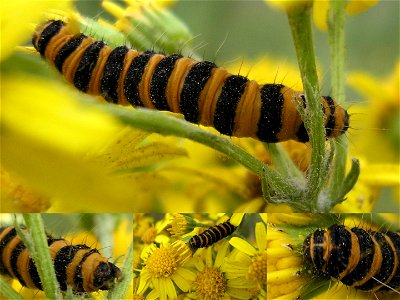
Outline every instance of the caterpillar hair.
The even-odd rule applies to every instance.
[[[151,109],[164,110],[183,114],[187,121],[213,127],[222,134],[239,137],[251,137],[265,142],[274,143],[292,139],[302,142],[307,142],[309,137],[296,105],[305,106],[306,102],[303,94],[281,84],[260,84],[243,76],[230,74],[224,69],[208,61],[199,61],[176,54],[166,55],[149,51],[141,52],[122,46],[112,49],[102,41],[98,41],[81,33],[74,32],[67,23],[59,20],[51,20],[40,26],[33,35],[32,42],[37,51],[50,62],[80,91],[94,95],[101,95],[106,101],[123,105],[141,106]],[[333,138],[345,133],[349,126],[349,116],[346,110],[340,106],[329,96],[323,96],[321,100],[321,108],[324,112],[326,137]]]
[[[47,234],[47,239],[50,253],[53,261],[56,275],[61,290],[65,291],[69,285],[75,292],[92,292],[100,290],[108,290],[114,286],[114,281],[122,279],[122,273],[118,267],[108,261],[107,258],[101,256],[97,249],[82,244],[76,245],[71,245],[71,243],[63,239],[56,239]],[[24,286],[29,288],[42,290],[42,284],[36,266],[23,242],[17,234],[16,229],[12,226],[0,227],[0,273],[16,279]]]

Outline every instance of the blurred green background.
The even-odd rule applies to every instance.
[[[206,44],[197,52],[209,60],[215,60],[220,64],[234,60],[249,59],[255,59],[264,55],[280,58],[296,64],[296,57],[292,42],[286,15],[266,5],[264,1],[177,1],[170,9],[186,23],[195,37],[194,45]],[[391,72],[399,57],[399,1],[380,1],[377,5],[363,13],[347,18],[347,70],[363,70],[379,76]],[[315,29],[315,42],[317,56],[325,71],[329,69],[329,50],[327,46],[327,36],[325,32],[321,32]],[[108,18],[108,16],[101,7],[100,1],[80,1],[76,2],[78,9],[87,16]]]

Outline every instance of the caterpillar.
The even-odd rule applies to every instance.
[[[141,52],[122,46],[112,49],[102,41],[98,41],[81,33],[76,34],[67,23],[60,20],[51,20],[38,27],[32,38],[33,47],[63,74],[66,79],[82,92],[94,95],[100,95],[108,102],[124,105],[141,106],[151,109],[164,110],[182,114],[187,121],[197,124],[213,127],[223,135],[241,137],[251,137],[265,142],[274,143],[292,139],[302,142],[307,142],[309,137],[296,106],[298,102],[305,107],[305,99],[303,94],[281,84],[260,84],[243,76],[230,74],[224,69],[208,61],[197,61],[179,54],[167,55],[150,51]],[[326,138],[334,138],[346,132],[349,126],[349,116],[346,110],[340,106],[330,96],[323,96],[320,101],[325,117]]]
[[[232,225],[229,220],[225,222],[209,228],[200,234],[194,236],[187,242],[193,250],[200,248],[208,247],[213,244],[230,235],[236,230],[236,226]]]
[[[306,265],[311,266],[317,273],[340,280],[344,284],[360,290],[372,292],[390,290],[400,291],[400,234],[398,233],[389,231],[385,233],[371,230],[365,230],[358,227],[350,228],[336,224],[329,227],[327,230],[319,229],[307,236],[303,245],[303,252]]]
[[[63,239],[56,239],[47,234],[47,240],[57,279],[62,291],[66,291],[68,286],[72,287],[74,292],[92,292],[100,290],[109,290],[114,284],[115,280],[122,280],[122,273],[119,268],[100,255],[97,249],[91,248],[84,244],[74,245]],[[43,290],[41,282],[35,264],[26,247],[18,235],[13,225],[6,227],[0,227],[0,274],[15,278],[24,286],[28,288]]]

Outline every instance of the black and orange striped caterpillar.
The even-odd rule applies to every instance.
[[[332,225],[327,230],[319,229],[306,237],[303,246],[303,252],[306,265],[314,270],[318,274],[340,280],[344,284],[360,290],[372,292],[390,290],[400,291],[400,234],[395,232],[388,231],[384,233],[370,230],[365,230],[359,227],[349,228],[342,225]]]
[[[69,242],[63,239],[56,239],[47,234],[47,240],[50,252],[54,265],[56,276],[62,291],[67,290],[67,286],[70,286],[74,292],[92,292],[100,290],[109,290],[114,284],[116,280],[122,280],[122,273],[118,267],[108,261],[105,257],[101,256],[97,249],[89,247],[83,244],[73,245]],[[0,227],[0,273],[16,279],[24,286],[29,288],[42,290],[41,280],[34,262],[30,256],[28,250],[20,238],[17,234],[16,229],[12,226]]]
[[[229,220],[215,226],[209,228],[203,232],[197,235],[195,235],[187,242],[193,250],[200,248],[208,247],[226,237],[230,235],[235,231],[237,227],[231,224]]]
[[[243,76],[231,74],[209,61],[199,61],[176,54],[166,55],[149,51],[141,52],[122,46],[112,49],[102,41],[98,41],[81,33],[77,33],[61,20],[51,20],[40,26],[33,35],[32,42],[37,51],[50,62],[79,90],[89,94],[100,95],[108,101],[124,105],[141,106],[151,109],[164,110],[183,114],[187,121],[213,127],[221,133],[230,136],[255,138],[261,141],[273,143],[292,139],[307,143],[309,137],[296,106],[298,102],[305,107],[305,98],[301,92],[297,92],[281,84],[260,84]],[[325,96],[320,99],[325,116],[326,137],[336,137],[346,132],[349,126],[349,114],[329,96]]]

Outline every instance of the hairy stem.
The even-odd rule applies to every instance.
[[[335,99],[337,103],[343,104],[345,101],[345,79],[344,75],[345,55],[345,11],[346,1],[340,0],[336,1],[331,1],[330,4],[328,18],[328,29],[332,74],[332,95]],[[337,138],[335,142],[336,146],[336,150],[332,176],[329,188],[330,199],[336,199],[342,192],[344,185],[348,143],[347,137],[344,135]]]
[[[303,84],[306,101],[306,107],[304,110],[304,123],[309,135],[312,152],[310,170],[308,177],[308,182],[305,194],[304,201],[308,203],[310,210],[314,211],[318,204],[318,196],[324,184],[324,179],[321,175],[325,157],[325,139],[324,116],[321,107],[321,100],[317,73],[315,61],[311,24],[311,6],[303,6],[288,11],[287,13],[298,60],[299,67]]]

